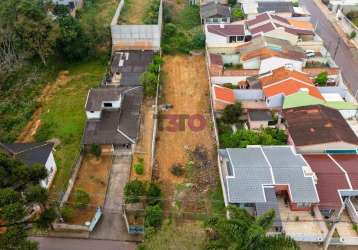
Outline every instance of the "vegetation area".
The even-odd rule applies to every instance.
[[[346,16],[354,25],[358,27],[358,11],[351,11],[347,13]]]
[[[160,56],[156,55],[155,57],[154,55],[153,61],[152,63],[148,65],[148,67],[147,71],[142,74],[140,80],[144,88],[144,95],[147,97],[155,97],[158,84],[160,83],[159,75],[160,73],[160,69],[161,65],[165,62],[163,60]]]
[[[328,77],[328,73],[326,72],[322,72],[318,74],[315,78],[315,83],[320,86],[325,86],[327,85]]]
[[[107,54],[107,46],[109,39],[109,30],[102,24],[109,20],[107,15],[112,15],[113,11],[100,10],[99,14],[96,10],[105,6],[109,0],[87,1],[84,9],[78,14],[80,18],[76,19],[68,15],[68,11],[60,8],[53,10],[59,13],[59,17],[54,21],[47,13],[48,6],[42,1],[20,0],[10,0],[0,2],[0,122],[0,140],[7,142],[14,141],[20,133],[36,109],[42,105],[37,99],[45,85],[54,81],[58,73],[62,70],[70,69],[80,61],[86,64],[88,59],[92,60],[102,54]]]
[[[27,239],[27,234],[26,227],[31,224],[41,229],[48,229],[57,216],[53,207],[47,203],[48,199],[47,190],[40,186],[39,182],[47,177],[47,171],[43,165],[34,165],[30,167],[1,153],[0,155],[0,224],[5,230],[0,235],[0,243],[1,249],[29,249],[27,250],[37,249],[37,244]],[[40,209],[36,210],[37,205]]]
[[[158,17],[160,6],[160,1],[162,0],[151,0],[150,4],[145,8],[145,12],[143,16],[143,23],[146,24],[157,24],[158,22]]]
[[[184,9],[178,13],[174,13],[174,7],[168,3],[165,3],[164,8],[164,26],[162,42],[162,46],[163,52],[168,54],[183,53],[188,53],[192,50],[199,50],[205,48],[205,36],[202,30],[199,11],[199,7],[195,5],[190,6],[184,1],[183,1],[185,5]]]

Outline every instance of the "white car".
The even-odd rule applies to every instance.
[[[305,53],[306,57],[309,58],[315,57],[316,54],[314,50],[306,50]]]

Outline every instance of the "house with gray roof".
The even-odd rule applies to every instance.
[[[261,214],[270,209],[276,210],[276,227],[280,225],[280,216],[278,208],[276,195],[284,198],[292,211],[307,211],[311,209],[313,205],[319,203],[319,199],[316,188],[314,174],[309,166],[302,156],[296,153],[293,147],[287,146],[249,146],[246,148],[228,148],[219,150],[220,170],[224,198],[226,205],[231,204],[235,204],[241,207],[251,209],[256,216]]]
[[[143,98],[143,86],[135,86],[133,87],[118,87],[96,88],[89,91],[85,107],[87,119],[87,121],[83,137],[83,144],[86,145],[96,144],[101,145],[107,145],[131,148],[135,145],[139,129],[140,121],[140,111]]]
[[[53,153],[54,144],[50,142],[42,142],[38,143],[0,143],[0,153],[3,153],[21,162],[27,166],[31,167],[38,164],[45,166],[48,175],[47,178],[40,181],[40,185],[45,188],[49,188],[55,176],[57,169],[56,163],[54,158]]]
[[[230,23],[231,12],[231,8],[228,6],[220,4],[220,3],[211,2],[200,6],[200,15],[202,24],[219,24]]]

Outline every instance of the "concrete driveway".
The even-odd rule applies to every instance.
[[[104,206],[104,214],[92,233],[90,234],[90,238],[95,239],[117,240],[124,241],[141,241],[142,237],[134,235],[129,235],[122,215],[122,205],[124,202],[123,192],[125,184],[127,183],[130,175],[131,161],[131,155],[129,150],[121,149],[114,152],[113,164],[110,175],[109,183]]]

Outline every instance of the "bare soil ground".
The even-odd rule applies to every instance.
[[[87,209],[75,209],[75,213],[72,219],[68,222],[72,224],[83,225],[86,221],[90,221],[94,215],[96,210],[98,206],[103,206],[105,199],[108,179],[112,165],[112,156],[109,152],[108,154],[104,154],[98,159],[94,156],[89,154],[84,156],[81,167],[79,172],[73,189],[69,199],[68,205],[73,206],[75,202],[74,191],[79,188],[87,192],[90,196],[90,203]]]
[[[140,127],[140,131],[138,140],[135,151],[133,157],[131,172],[130,177],[131,180],[136,179],[150,181],[151,177],[151,171],[150,166],[151,160],[152,138],[153,128],[154,122],[153,118],[154,112],[153,108],[154,102],[153,100],[145,100],[142,106],[142,111],[141,109],[142,117],[142,121]],[[144,174],[140,175],[136,174],[133,167],[140,159],[144,159]]]
[[[146,9],[149,4],[150,4],[151,0],[127,0],[121,14],[119,22],[123,24],[142,24],[143,22],[143,17]]]
[[[23,131],[20,135],[17,140],[19,142],[29,142],[33,141],[34,137],[34,136],[41,125],[41,121],[40,118],[41,114],[43,111],[42,104],[50,100],[50,99],[55,92],[60,88],[65,86],[70,80],[68,76],[69,72],[67,71],[61,71],[58,76],[56,80],[52,83],[46,85],[37,101],[40,105],[36,111],[34,113],[30,121],[23,130]]]
[[[201,205],[195,198],[206,194],[210,183],[201,182],[201,178],[209,179],[210,175],[217,175],[217,169],[215,166],[215,143],[213,135],[209,107],[209,89],[204,56],[187,56],[177,55],[175,56],[164,56],[165,63],[162,69],[164,80],[162,92],[164,96],[163,103],[173,104],[173,108],[161,113],[165,115],[198,115],[203,116],[206,120],[206,125],[201,131],[194,131],[190,129],[186,120],[185,130],[173,132],[166,129],[170,124],[168,119],[161,120],[163,129],[158,132],[156,148],[156,159],[158,180],[161,184],[166,202],[165,207],[166,211],[178,196],[183,201],[187,201],[187,205],[180,204],[194,210],[200,209]],[[170,171],[173,164],[179,163],[185,166],[193,158],[190,152],[199,147],[205,151],[208,162],[207,167],[204,171],[196,171],[195,176],[191,173],[187,173],[187,177],[176,177]],[[191,182],[195,186],[184,193],[178,191],[178,185],[186,182]]]

